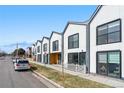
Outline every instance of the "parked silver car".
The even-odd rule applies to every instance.
[[[28,60],[24,59],[17,59],[15,63],[14,61],[14,67],[15,71],[18,70],[29,70],[30,69],[30,65]]]
[[[19,59],[21,58],[17,57],[12,57],[12,60],[13,64]]]

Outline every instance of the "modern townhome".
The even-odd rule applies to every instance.
[[[61,60],[62,46],[62,34],[57,32],[52,32],[50,38],[50,64],[61,64]]]
[[[124,78],[124,30],[124,24],[123,26],[124,20],[124,6],[99,6],[94,13],[90,19],[89,25],[90,31],[90,38],[89,36],[90,42],[90,72],[93,73],[99,73],[97,74],[113,77],[120,78]]]
[[[64,30],[63,35],[63,50],[64,56],[63,58],[65,67],[67,67],[73,70],[73,67],[75,67],[75,65],[84,65],[85,63],[86,47],[86,25],[85,23],[77,22],[68,22]]]
[[[35,42],[34,45],[33,43],[31,47],[32,53],[32,57],[33,61],[36,61],[36,47]]]
[[[49,46],[50,46],[49,43],[49,38],[47,37],[43,37],[42,40],[42,52],[41,50],[42,54],[42,63],[49,64],[49,55],[50,51]]]
[[[42,44],[41,40],[37,40],[36,45],[36,60],[37,62],[41,62],[42,58],[41,55],[42,55],[41,48],[41,44]]]
[[[32,51],[31,47],[27,47],[26,52],[26,56],[29,58],[33,57],[32,56]]]

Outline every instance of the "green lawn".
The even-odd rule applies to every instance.
[[[72,75],[65,73],[64,76],[64,84],[63,81],[63,77],[62,73],[58,71],[44,66],[38,65],[34,63],[31,63],[32,67],[31,68],[32,70],[37,72],[43,75],[49,79],[65,87],[66,88],[108,88],[112,87],[104,84],[103,84],[93,81],[87,79],[81,78],[77,76]]]

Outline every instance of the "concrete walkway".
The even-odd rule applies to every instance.
[[[94,81],[108,85],[112,86],[113,87],[120,88],[124,88],[124,80],[113,78],[109,77],[96,74],[86,74],[79,72],[71,71],[67,69],[64,69],[64,72],[70,74],[78,76],[82,78],[88,79]],[[60,65],[54,65],[44,64],[36,62],[32,62],[43,66],[44,66],[60,71],[62,71],[62,66]]]

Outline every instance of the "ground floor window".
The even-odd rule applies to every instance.
[[[85,64],[85,54],[87,53],[83,52],[77,53],[79,52],[75,53],[68,53],[68,63],[71,64],[77,64],[81,65]]]
[[[38,62],[41,62],[41,54],[38,54],[37,59]]]
[[[48,54],[43,54],[43,62],[46,64],[48,64]]]
[[[119,51],[107,51],[105,52],[98,52],[97,55],[97,73],[99,74],[106,75],[114,77],[120,78],[121,74],[121,52]]]
[[[68,63],[73,64],[78,64],[78,53],[69,53],[68,56]]]

